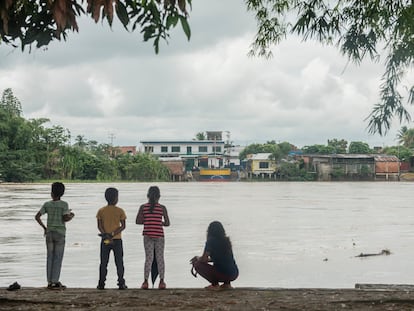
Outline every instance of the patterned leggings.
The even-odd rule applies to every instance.
[[[165,243],[163,237],[159,238],[154,238],[144,235],[144,241],[145,257],[144,278],[148,280],[154,255],[154,249],[155,251],[155,255],[157,263],[159,275],[160,279],[164,279],[165,270],[164,255],[164,247]]]

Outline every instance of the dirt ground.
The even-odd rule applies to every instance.
[[[8,291],[4,288],[0,288],[0,310],[42,310],[46,311],[55,310],[137,310],[148,311],[171,310],[175,311],[200,310],[235,310],[239,311],[248,310],[384,310],[414,310],[414,288],[374,289],[275,289],[241,288],[226,290],[214,291],[203,289],[172,289],[160,290],[152,289],[148,290],[130,289],[122,291],[115,289],[107,289],[102,291],[88,288],[70,288],[60,291],[37,288],[25,288],[15,291]]]

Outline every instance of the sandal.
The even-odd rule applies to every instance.
[[[14,283],[10,285],[7,289],[9,291],[15,291],[20,289],[21,288],[20,284],[19,284],[16,282],[14,282]]]
[[[48,285],[48,289],[55,290],[62,290],[67,289],[65,288],[67,287],[60,282],[55,282],[57,283],[52,283],[49,288],[49,286]]]
[[[211,290],[215,290],[220,289],[220,286],[217,284],[213,285],[215,284],[211,284],[211,285],[205,287],[205,289]]]

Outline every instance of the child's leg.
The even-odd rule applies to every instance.
[[[224,282],[222,283],[230,285],[230,283],[236,279],[237,279],[238,275],[238,274],[232,276],[218,273],[218,276],[217,274],[219,281],[220,282]]]
[[[99,285],[100,285],[104,286],[105,284],[107,273],[107,267],[109,259],[111,247],[109,245],[105,245],[102,239],[100,247],[100,258],[99,277]]]
[[[54,248],[54,244],[51,232],[47,232],[46,237],[47,258],[46,262],[47,280],[48,284],[51,284],[52,282],[52,270],[53,258]]]
[[[162,281],[164,278],[165,273],[165,269],[164,252],[165,240],[162,236],[162,238],[155,238],[154,241],[155,254],[158,268],[159,276]]]
[[[154,255],[154,239],[144,235],[143,241],[144,239],[145,258],[144,273],[144,277],[147,281],[148,280],[151,269],[152,264]]]
[[[53,253],[52,265],[51,274],[51,282],[54,283],[60,282],[59,281],[64,252],[65,244],[65,237],[63,234],[56,232],[52,231],[53,242],[54,246]]]
[[[214,266],[211,265],[205,262],[198,262],[193,265],[198,274],[199,274],[204,278],[214,285],[218,285],[219,280],[217,276],[217,272]]]
[[[113,240],[113,247],[115,262],[117,270],[118,282],[118,286],[120,286],[125,285],[124,274],[123,252],[123,246],[121,238],[116,240]]]

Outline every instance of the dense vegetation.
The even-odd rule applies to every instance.
[[[169,171],[159,161],[147,154],[132,155],[119,153],[117,149],[107,144],[100,144],[95,141],[86,141],[83,136],[77,136],[74,144],[71,144],[71,135],[69,130],[57,125],[47,127],[49,120],[44,118],[27,120],[22,117],[22,109],[20,101],[14,96],[11,89],[6,89],[3,93],[0,104],[0,178],[5,181],[16,182],[34,181],[46,179],[89,180],[106,181],[104,180],[135,181],[169,180]]]
[[[19,41],[23,51],[26,45],[31,48],[32,44],[39,48],[47,45],[54,40],[67,39],[68,32],[79,31],[78,19],[84,15],[88,15],[97,22],[106,20],[111,27],[115,17],[119,20],[126,30],[131,32],[141,31],[144,41],[153,41],[154,49],[158,53],[160,39],[167,40],[171,29],[180,24],[186,36],[190,39],[191,31],[187,20],[188,16],[187,7],[191,5],[191,0],[144,0],[140,1],[130,0],[56,0],[52,1],[48,0],[27,1],[13,0],[0,1],[0,41],[17,47]]]
[[[294,156],[295,153],[304,154],[322,155],[339,154],[373,154],[378,153],[397,156],[401,162],[409,162],[413,156],[414,144],[414,129],[409,129],[403,125],[397,137],[399,144],[398,146],[389,146],[378,149],[371,149],[367,143],[359,141],[353,141],[349,143],[343,139],[332,139],[327,141],[327,145],[318,144],[305,146],[299,150],[293,145],[287,142],[277,143],[274,141],[269,141],[263,144],[253,144],[249,145],[240,152],[240,160],[247,159],[249,154],[262,153],[270,153],[269,159],[275,160],[277,164],[276,178],[280,180],[301,181],[306,181],[315,180],[316,175],[307,170],[302,160],[297,161]],[[342,168],[337,168],[332,173],[333,178],[341,179],[345,174]],[[364,177],[369,175],[368,167],[361,167],[360,177]]]
[[[28,120],[22,117],[22,107],[20,102],[13,94],[12,89],[6,89],[3,93],[0,103],[0,179],[9,182],[21,182],[56,179],[73,180],[109,181],[170,181],[170,171],[155,158],[148,154],[140,153],[135,155],[121,154],[117,148],[107,144],[101,144],[96,141],[85,139],[83,135],[78,135],[71,144],[71,132],[59,125],[45,126],[50,123],[47,118],[32,119]],[[350,142],[349,147],[347,141],[343,139],[331,139],[324,145],[315,145],[305,146],[300,150],[288,142],[277,143],[273,140],[262,144],[252,144],[243,149],[239,156],[242,161],[250,154],[259,153],[271,153],[270,158],[278,162],[278,172],[281,179],[296,180],[311,180],[315,177],[305,170],[303,163],[295,161],[288,155],[293,151],[311,154],[324,154],[347,153],[363,154],[375,153],[366,142]],[[383,148],[382,153],[398,156],[401,161],[409,161],[413,154],[414,142],[414,130],[403,126],[397,137],[400,145]],[[197,133],[197,139],[205,138],[203,133]]]

